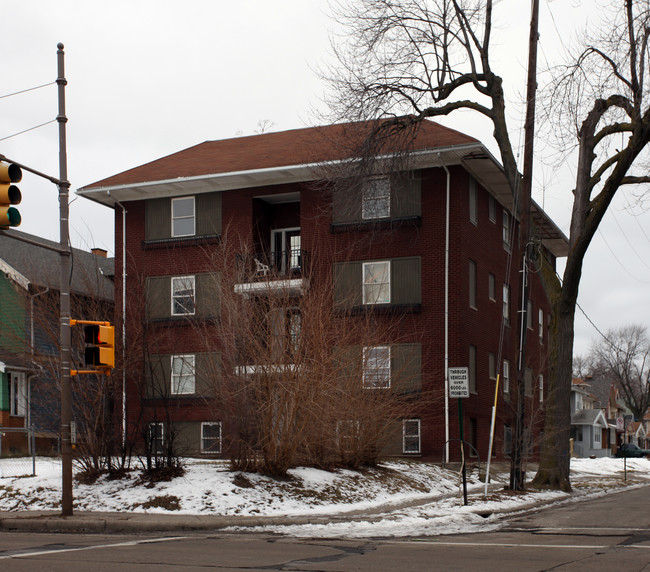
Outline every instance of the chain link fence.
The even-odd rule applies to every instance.
[[[33,427],[25,428],[13,428],[0,426],[0,478],[11,477],[34,476],[36,472],[35,439],[35,432]]]

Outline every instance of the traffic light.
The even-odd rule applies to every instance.
[[[85,343],[91,345],[85,348],[85,364],[94,366],[100,368],[113,368],[115,363],[114,348],[114,327],[109,325],[98,325],[94,324],[84,326],[84,339]]]
[[[22,177],[22,169],[17,165],[12,163],[0,162],[0,229],[5,229],[19,226],[21,222],[21,217],[19,211],[11,205],[18,205],[21,201],[21,193],[17,186],[13,184],[21,181]]]

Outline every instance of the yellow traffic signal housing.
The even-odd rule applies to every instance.
[[[21,181],[22,177],[22,171],[18,165],[12,163],[0,162],[0,229],[20,226],[21,218],[19,211],[11,205],[20,204],[22,196],[18,187],[13,184]]]
[[[84,326],[84,342],[91,345],[85,349],[85,363],[99,368],[113,368],[115,364],[114,331],[114,326],[93,324]]]

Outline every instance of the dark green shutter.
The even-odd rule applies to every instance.
[[[196,275],[195,279],[196,297],[196,315],[201,317],[212,318],[217,318],[220,314],[220,273],[206,273]]]
[[[162,354],[158,355],[151,355],[145,362],[145,397],[156,398],[166,397],[170,395],[171,385],[171,356],[167,354]]]
[[[334,264],[334,271],[333,275],[334,285],[334,304],[336,309],[349,309],[362,304],[362,263],[358,261],[353,262],[344,262]]]
[[[391,305],[416,304],[421,304],[421,261],[420,257],[411,257],[409,258],[392,259],[391,264]]]
[[[413,172],[403,172],[395,174],[391,177],[391,218],[399,218],[421,216],[421,192],[420,171]]]
[[[332,193],[332,222],[335,224],[343,224],[347,223],[358,222],[362,220],[362,187],[360,183],[355,183],[350,180],[348,187],[343,183],[338,183]]]
[[[171,316],[171,278],[167,276],[165,277],[149,277],[146,279],[145,296],[145,319],[151,320],[167,318]]]
[[[216,397],[219,392],[221,376],[221,356],[219,352],[205,352],[201,353],[197,353],[195,357],[195,394],[206,397]]]
[[[222,194],[218,192],[199,194],[195,196],[196,228],[197,236],[216,235],[220,235],[222,231]]]
[[[399,393],[406,393],[419,392],[422,386],[421,377],[421,344],[396,344],[391,347],[391,384],[395,391]]]
[[[145,240],[159,240],[171,237],[171,202],[169,198],[160,198],[158,199],[150,199],[145,202]]]

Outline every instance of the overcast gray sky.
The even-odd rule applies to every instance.
[[[314,111],[326,112],[322,99],[325,87],[315,71],[330,62],[329,35],[334,29],[327,0],[184,0],[114,0],[108,3],[92,0],[27,0],[3,3],[3,79],[0,96],[55,81],[57,42],[65,43],[66,60],[68,135],[68,170],[73,189],[201,142],[255,133],[261,121],[271,121],[273,131],[297,128],[320,122]],[[579,303],[589,317],[602,331],[631,323],[650,324],[650,217],[627,190],[617,198],[587,256]],[[58,176],[57,86],[51,86],[0,100],[0,153],[47,173]],[[494,12],[498,26],[494,35],[496,62],[492,66],[509,81],[513,130],[523,118],[522,96],[526,63],[529,5],[525,0],[503,0]],[[602,0],[541,0],[540,67],[555,57],[588,18],[596,18],[600,12],[594,9]],[[23,194],[21,230],[58,241],[58,199],[56,186],[27,174],[20,185]],[[101,246],[113,254],[113,211],[73,196],[70,224],[74,247]],[[534,196],[567,234],[570,215],[571,187],[570,163],[563,168],[536,166]],[[447,119],[445,123],[480,139],[498,155],[490,137],[490,126],[465,114]],[[576,330],[576,353],[585,353],[597,332],[579,312]],[[8,136],[47,122],[45,126],[14,137]]]

